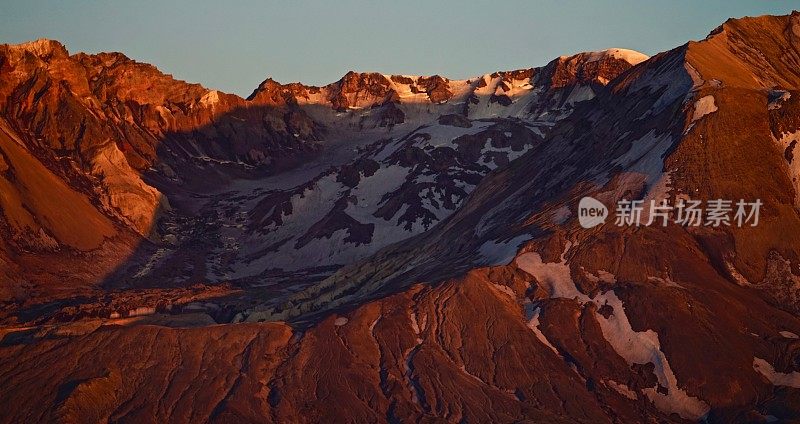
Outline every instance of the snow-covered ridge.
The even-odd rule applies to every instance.
[[[322,86],[308,86],[301,83],[281,84],[268,79],[257,88],[251,98],[257,98],[259,91],[276,86],[283,92],[292,95],[300,105],[315,105],[338,106],[333,100],[337,96],[346,100],[347,107],[338,109],[363,109],[390,102],[396,102],[400,104],[446,104],[461,103],[469,99],[470,95],[480,95],[482,91],[487,91],[487,85],[491,87],[491,94],[500,94],[513,98],[534,89],[534,79],[542,67],[505,71],[499,71],[476,76],[466,79],[452,79],[438,75],[425,76],[421,75],[389,74],[373,72],[349,72],[338,81]],[[650,57],[634,50],[618,48],[612,48],[600,51],[584,52],[569,56],[560,56],[561,61],[573,59],[580,63],[586,64],[611,59],[624,60],[633,66],[646,60]],[[597,78],[602,83],[608,83],[608,78]],[[270,86],[266,81],[271,81],[276,85]],[[494,92],[502,88],[499,93]]]
[[[292,177],[283,174],[282,179],[294,183],[271,186],[260,184],[257,190],[246,184],[226,197],[234,200],[217,199],[207,204],[207,212],[219,211],[220,216],[245,216],[242,222],[231,222],[218,231],[222,239],[239,240],[239,246],[233,253],[221,242],[210,254],[214,264],[205,275],[211,281],[268,279],[280,272],[307,273],[313,263],[313,275],[326,276],[341,266],[359,261],[388,245],[424,233],[456,211],[485,175],[519,158],[542,141],[552,126],[573,112],[577,104],[595,98],[599,75],[611,79],[628,68],[624,62],[595,63],[583,71],[582,66],[621,52],[611,51],[603,54],[587,53],[570,57],[567,64],[555,59],[546,67],[497,72],[463,80],[451,80],[438,76],[428,76],[349,73],[336,83],[321,87],[278,84],[271,80],[264,83],[262,101],[280,101],[282,96],[290,96],[315,122],[328,128],[327,147],[342,154],[338,160],[319,159],[320,163]],[[213,104],[213,94],[203,98]],[[279,284],[279,279],[270,279],[269,284]]]
[[[634,50],[618,48],[612,48],[604,50],[591,52],[587,52],[589,56],[587,62],[593,62],[602,60],[610,57],[617,59],[624,60],[630,64],[635,65],[649,59],[649,56]]]

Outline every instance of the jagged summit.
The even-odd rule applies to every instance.
[[[540,67],[491,73],[464,80],[443,77],[349,72],[335,82],[319,87],[264,80],[248,100],[174,79],[152,67],[109,54],[66,56],[54,43],[38,42],[24,48],[0,45],[0,363],[0,421],[271,422],[789,422],[800,419],[800,232],[800,13],[731,20],[708,37],[651,57],[619,48],[559,57]],[[587,196],[609,208],[605,222],[587,229],[580,206]],[[761,204],[758,224],[736,226],[736,201]],[[704,218],[696,225],[678,222],[680,201],[698,201]],[[639,221],[624,222],[615,216],[634,201],[643,204]],[[710,210],[723,215],[730,200],[729,225],[709,223]],[[676,207],[655,217],[653,207]]]
[[[323,104],[335,110],[341,111],[391,102],[403,103],[429,102],[435,104],[446,103],[454,97],[460,98],[471,95],[470,84],[479,88],[499,75],[503,75],[507,85],[511,85],[514,79],[522,80],[536,76],[540,67],[510,71],[500,71],[463,80],[454,80],[438,75],[426,76],[382,74],[374,72],[361,72],[349,71],[338,81],[321,87],[299,83],[282,84],[268,77],[245,99],[252,102],[283,107],[288,104]],[[621,61],[629,65],[634,65],[646,59],[646,55],[627,49],[609,49],[604,51],[579,53],[571,56],[562,56],[554,61],[571,64],[565,69],[559,71],[555,77],[561,80],[555,84],[561,86],[581,79],[585,82],[592,80],[604,84],[609,81],[611,75],[601,75],[606,64]],[[41,58],[48,58],[54,54],[60,58],[68,58],[69,54],[65,46],[58,41],[46,39],[39,40],[13,45],[3,45],[9,53],[29,52]],[[161,74],[156,67],[137,62],[120,53],[114,52],[93,54],[79,53],[75,55],[78,60],[94,66],[110,67],[126,63],[131,65],[151,68],[154,74]],[[585,68],[597,74],[590,77],[581,74]],[[237,96],[212,90],[232,99]],[[193,85],[210,92],[198,84]]]
[[[439,75],[424,76],[385,74],[374,72],[361,72],[349,71],[338,81],[321,87],[305,85],[300,83],[281,84],[270,78],[261,83],[248,98],[249,100],[268,99],[273,102],[288,101],[313,104],[325,104],[336,110],[342,111],[352,108],[361,108],[388,102],[408,103],[429,102],[435,104],[445,103],[454,98],[460,99],[469,96],[475,88],[482,88],[485,84],[498,76],[502,76],[509,90],[514,80],[524,81],[520,84],[532,84],[531,78],[537,75],[542,68],[529,68],[510,71],[500,71],[460,80],[455,80]],[[648,59],[646,55],[630,50],[614,48],[596,52],[586,52],[558,58],[551,63],[568,64],[552,72],[559,81],[546,83],[564,86],[578,81],[605,84],[621,70]]]
[[[759,87],[766,89],[784,89],[800,87],[800,49],[796,46],[800,40],[800,12],[795,11],[787,16],[769,16],[751,17],[729,20],[715,30],[704,41],[688,43],[687,60],[695,66],[705,80],[716,79],[731,87],[735,86],[748,88]]]
[[[0,45],[7,48],[11,51],[16,52],[21,52],[25,51],[41,57],[52,55],[54,53],[64,56],[68,56],[68,52],[65,46],[58,41],[50,39],[43,38],[35,40],[16,44],[4,44]]]
[[[630,64],[635,65],[649,59],[649,56],[634,50],[618,48],[612,48],[604,50],[590,53],[590,61],[595,60],[602,60],[609,56],[616,59],[624,60]]]

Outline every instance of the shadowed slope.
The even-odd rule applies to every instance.
[[[487,173],[454,213],[426,232],[387,247],[279,303],[246,304],[233,319],[251,321],[191,328],[163,313],[117,320],[100,318],[4,329],[0,352],[0,385],[19,389],[1,391],[0,419],[7,422],[53,420],[82,416],[119,421],[317,422],[321,420],[495,422],[537,421],[552,422],[755,422],[798,419],[800,401],[800,320],[796,317],[800,223],[794,152],[800,132],[798,75],[788,68],[800,46],[796,30],[800,14],[753,18],[728,22],[705,41],[685,45],[637,64],[577,102],[523,155]],[[587,194],[611,206],[621,199],[762,199],[761,223],[754,227],[617,226],[612,222],[590,229],[581,228],[574,213],[578,200]],[[344,186],[367,177],[366,166],[342,176]],[[446,122],[475,125],[468,112]],[[323,234],[332,217],[313,227]],[[367,94],[391,95],[378,87]],[[362,122],[355,111],[347,117]]]

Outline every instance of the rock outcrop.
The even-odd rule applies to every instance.
[[[731,19],[706,37],[649,58],[620,48],[559,58],[540,68],[490,74],[464,81],[427,77],[352,73],[322,88],[264,81],[248,100],[181,82],[118,54],[70,55],[56,42],[43,41],[0,48],[0,208],[0,278],[7,278],[0,318],[0,422],[82,421],[193,422],[434,422],[768,422],[800,419],[800,291],[800,222],[796,147],[800,137],[800,13],[787,16]],[[576,205],[587,195],[612,209],[621,201],[760,201],[758,225],[687,225],[646,212],[639,225],[617,225],[614,215],[592,229],[581,226]],[[161,239],[131,248],[154,222]],[[85,285],[97,271],[108,273],[103,287]],[[75,272],[34,271],[49,261]],[[279,161],[305,161],[301,168],[283,169]]]

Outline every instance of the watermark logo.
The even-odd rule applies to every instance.
[[[584,228],[588,229],[604,223],[609,214],[608,209],[603,203],[591,197],[582,197],[579,203],[578,210],[578,217],[580,225]]]
[[[673,206],[667,198],[660,201],[629,200],[624,199],[617,202],[615,213],[615,226],[646,226],[655,225],[666,226],[670,221],[681,226],[690,227],[706,226],[710,227],[731,226],[743,227],[748,226],[757,226],[760,218],[760,208],[763,204],[760,199],[750,202],[741,199],[737,201],[720,199],[710,199],[704,203],[699,200],[680,198]],[[578,216],[580,225],[584,228],[592,228],[604,223],[609,214],[605,205],[596,199],[587,196],[581,199],[578,206]]]

